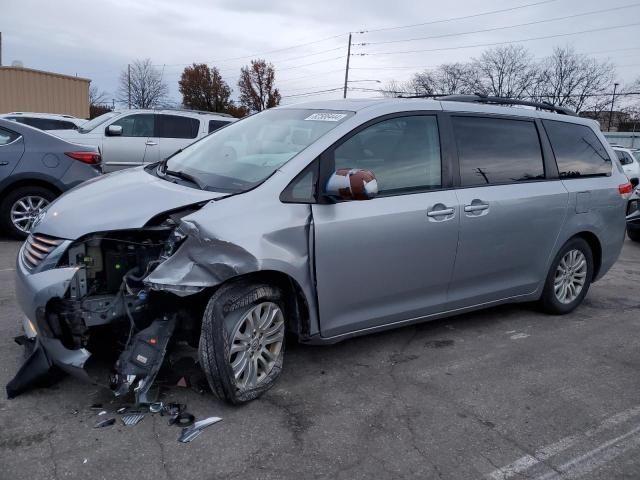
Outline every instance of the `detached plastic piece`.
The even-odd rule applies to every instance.
[[[16,375],[6,386],[7,397],[11,399],[26,391],[33,386],[46,377],[50,370],[52,365],[38,339],[34,341],[30,340],[24,340],[22,344],[28,349],[32,349],[31,353],[20,368]]]
[[[145,416],[144,414],[129,414],[127,415],[122,415],[121,419],[124,425],[130,426],[135,425],[142,421]]]
[[[196,438],[201,434],[204,429],[222,420],[222,418],[218,417],[210,417],[199,421],[195,423],[191,426],[183,429],[179,438],[178,437],[178,441],[182,443],[186,443],[190,442]]]
[[[135,383],[134,389],[136,401],[136,405],[153,403],[155,399],[150,393],[150,389],[163,362],[168,344],[175,328],[175,316],[153,320],[150,326],[140,331],[132,338],[130,343],[120,356],[116,364],[116,373],[112,378],[112,389],[117,397],[126,394]]]
[[[111,426],[115,424],[116,420],[115,418],[108,418],[110,419],[106,419],[99,422],[94,425],[94,428],[102,428]]]

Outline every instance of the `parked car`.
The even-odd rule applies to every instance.
[[[629,199],[627,207],[626,227],[627,231],[627,235],[633,242],[640,242],[640,190],[638,187],[638,179],[632,179],[632,183],[634,184],[634,189],[633,193]]]
[[[111,384],[117,396],[133,390],[139,404],[152,400],[147,394],[167,350],[177,340],[199,349],[200,363],[214,392],[232,404],[253,400],[274,384],[282,370],[287,330],[302,343],[329,344],[351,337],[506,303],[538,301],[549,314],[568,314],[582,302],[592,282],[601,278],[615,262],[623,245],[626,201],[632,189],[611,148],[593,122],[550,105],[474,96],[457,96],[439,101],[419,99],[328,101],[274,108],[237,122],[197,142],[167,160],[110,175],[68,193],[52,204],[20,251],[17,266],[16,295],[25,316],[23,343],[34,348],[32,356],[8,387],[9,396],[17,395],[53,364],[80,377],[89,378],[83,367],[99,343],[119,354]],[[554,111],[546,112],[484,103],[524,104]],[[113,341],[104,336],[105,328],[118,333]]]
[[[232,117],[224,114],[183,110],[129,110],[108,112],[86,123],[76,132],[67,131],[58,133],[60,136],[77,143],[95,145],[100,148],[103,159],[103,172],[110,172],[121,169],[156,162],[170,156],[200,138],[236,120]]]
[[[70,130],[75,131],[87,121],[70,115],[27,112],[10,112],[12,113],[0,115],[1,118],[32,126],[41,130],[49,131]]]
[[[3,233],[19,238],[26,238],[34,222],[49,204],[62,193],[85,181],[100,175],[100,155],[97,147],[74,144],[32,127],[0,118],[0,228]]]
[[[613,146],[613,150],[614,150],[621,165],[624,171],[628,178],[636,178],[640,179],[640,163],[638,159],[637,154],[634,150],[628,148],[617,146]]]

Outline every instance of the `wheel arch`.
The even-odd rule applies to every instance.
[[[281,271],[273,270],[261,270],[239,275],[230,278],[216,286],[206,289],[208,298],[217,290],[223,286],[231,283],[244,282],[264,283],[275,286],[282,290],[285,310],[285,318],[287,330],[292,333],[300,339],[306,338],[310,336],[310,318],[309,303],[303,290],[300,284],[290,275]]]
[[[10,183],[2,186],[0,193],[3,197],[20,188],[34,186],[45,188],[51,191],[57,195],[61,195],[63,191],[59,186],[52,182],[42,178],[28,177],[25,177],[16,179]]]
[[[598,278],[602,264],[602,245],[600,240],[596,234],[591,231],[585,231],[587,230],[576,233],[572,238],[581,238],[585,240],[591,248],[593,259],[593,264],[594,270],[593,274],[592,281]]]

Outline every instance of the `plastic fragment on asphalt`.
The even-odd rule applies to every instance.
[[[204,429],[216,423],[220,422],[223,419],[219,417],[210,417],[194,423],[192,426],[184,428],[183,429],[178,439],[179,442],[183,443],[187,443],[192,441],[200,435]]]
[[[121,419],[124,425],[131,426],[138,424],[145,416],[144,414],[131,414],[127,415],[122,415]]]
[[[94,428],[102,428],[111,426],[115,424],[116,420],[115,418],[108,418],[110,419],[106,419],[99,422],[94,425]]]

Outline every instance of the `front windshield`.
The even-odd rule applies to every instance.
[[[113,112],[108,112],[93,119],[87,122],[82,124],[78,130],[81,133],[87,133],[108,120],[120,114],[120,112],[111,111]]]
[[[181,172],[197,178],[205,189],[236,193],[250,189],[263,181],[297,154],[352,115],[352,112],[302,109],[287,109],[268,110],[231,124],[217,131],[170,158],[164,167],[167,172]]]

